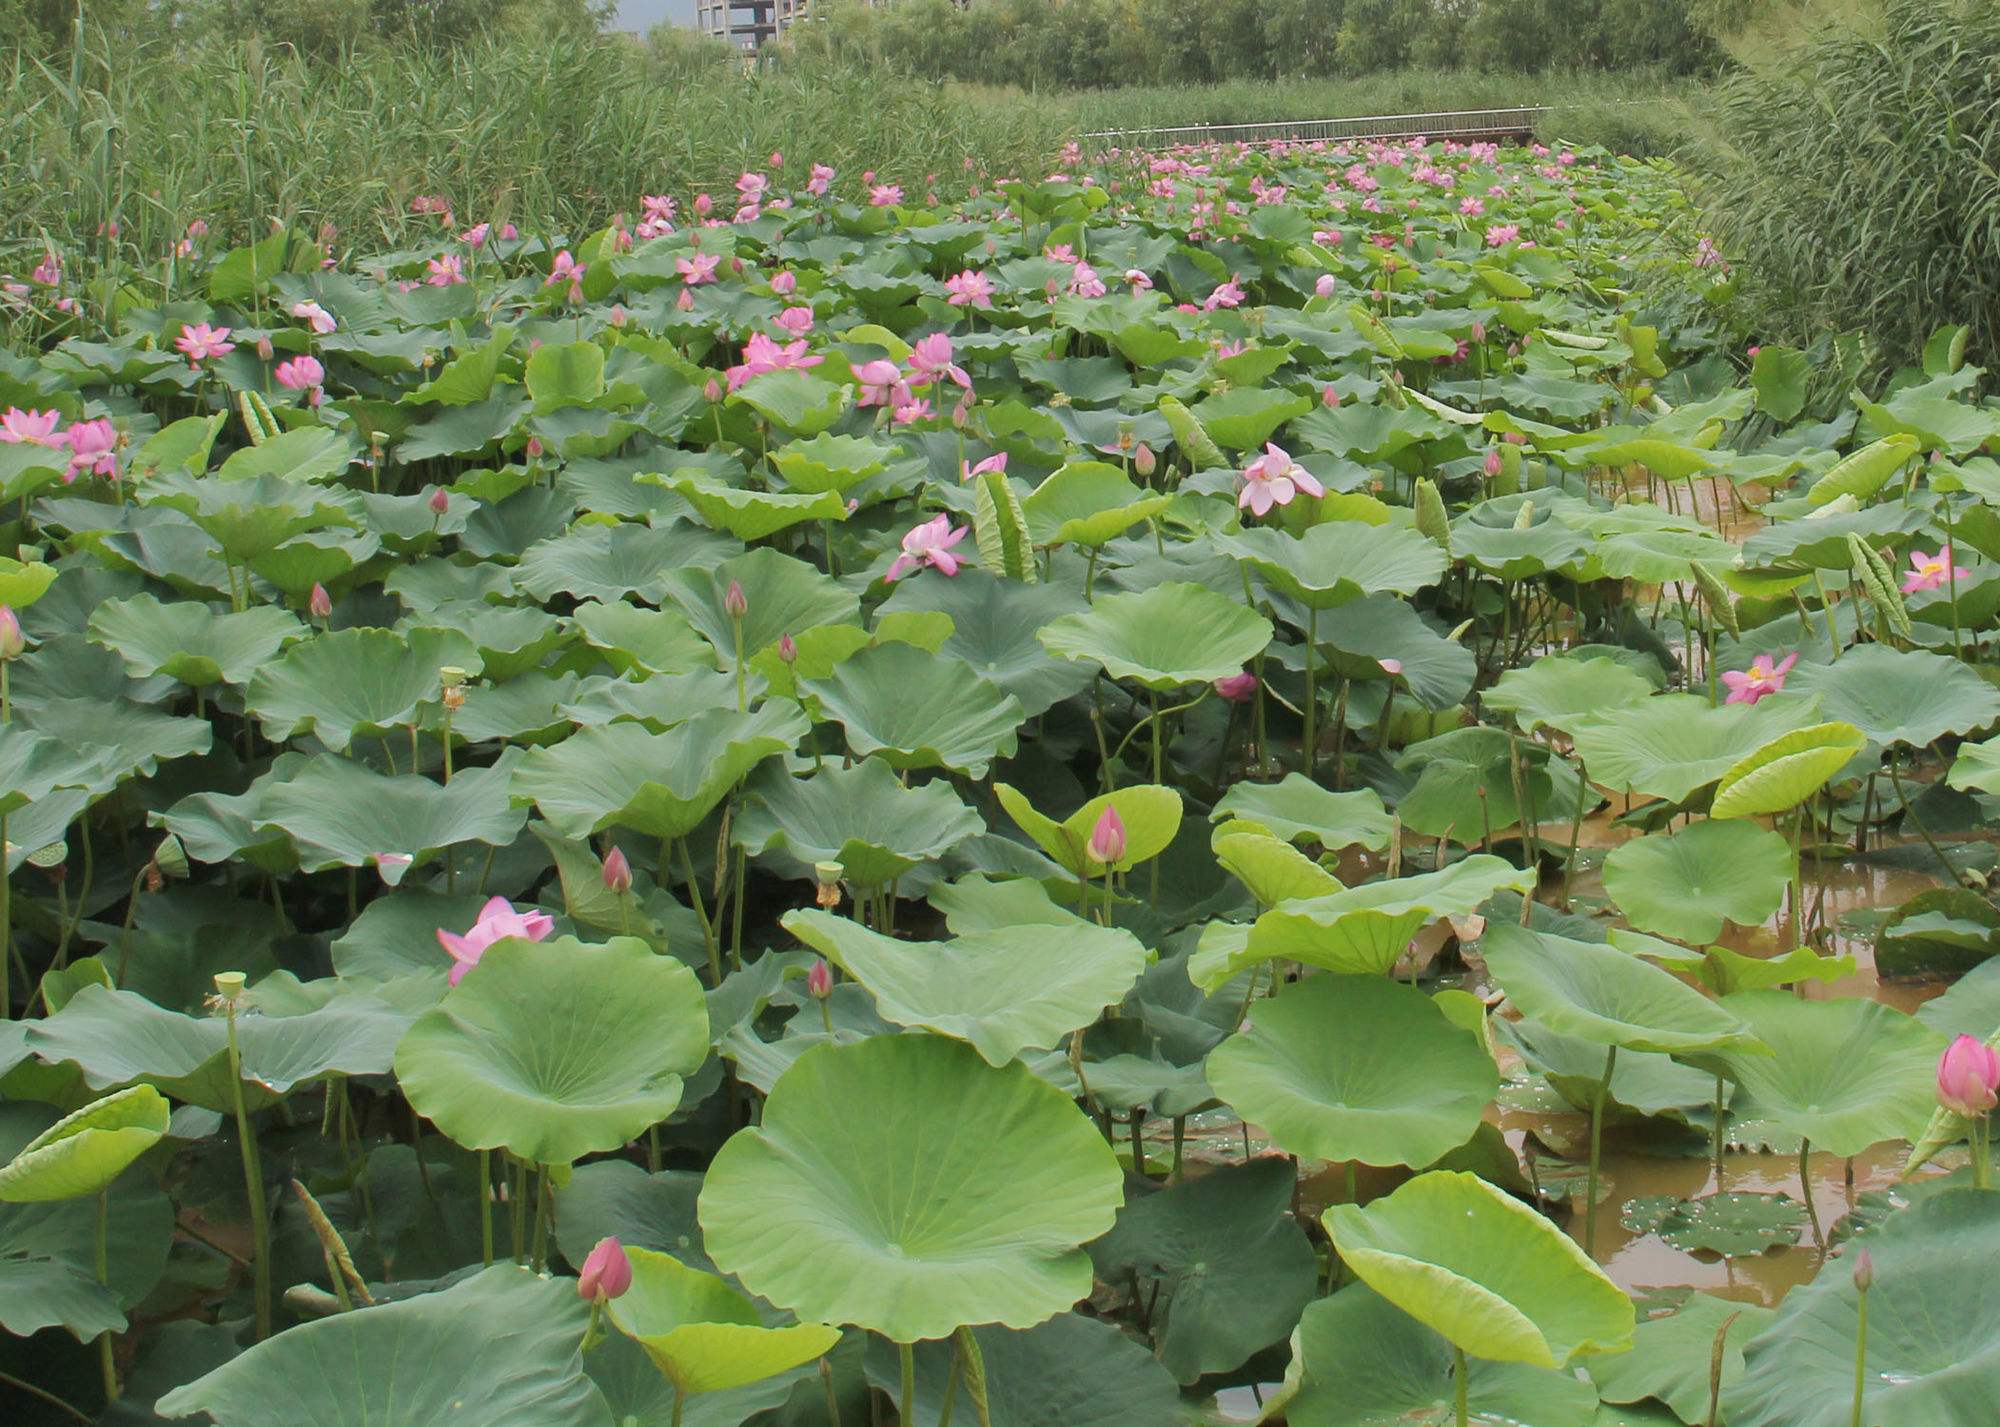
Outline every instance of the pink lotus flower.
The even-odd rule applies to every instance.
[[[891,583],[929,564],[947,576],[956,575],[963,558],[951,551],[970,531],[967,526],[951,527],[949,515],[941,513],[933,519],[916,525],[901,540],[901,553],[890,565],[885,577]]]
[[[438,941],[455,962],[448,979],[450,985],[456,986],[493,943],[514,937],[536,943],[545,940],[554,930],[553,918],[541,911],[519,913],[504,897],[494,896],[483,905],[473,926],[463,933],[454,933],[441,928],[437,929]]]
[[[613,846],[602,860],[602,881],[605,888],[617,896],[622,896],[631,890],[633,879],[629,860],[620,848]]]
[[[484,246],[491,232],[490,222],[482,222],[463,232],[459,236],[461,241],[476,249]]]
[[[440,287],[465,284],[462,259],[456,254],[446,254],[436,258],[427,260],[425,284]]]
[[[1107,803],[1101,812],[1093,827],[1085,848],[1086,854],[1092,863],[1108,867],[1123,859],[1127,849],[1127,836],[1125,827],[1115,807]]]
[[[308,300],[296,304],[291,307],[290,312],[293,317],[306,321],[314,332],[320,335],[328,335],[336,330],[337,320],[317,302]]]
[[[1787,674],[1797,661],[1798,655],[1795,651],[1774,665],[1770,655],[1756,655],[1748,672],[1723,671],[1720,678],[1730,691],[1724,703],[1743,703],[1753,705],[1762,698],[1782,691]]]
[[[279,364],[274,374],[279,384],[289,390],[308,392],[316,391],[324,384],[325,372],[321,362],[309,355],[301,355]]]
[[[1246,295],[1244,290],[1232,279],[1221,284],[1204,301],[1201,308],[1205,311],[1213,311],[1219,308],[1228,309],[1234,308],[1242,303]]]
[[[690,287],[717,282],[716,270],[720,260],[720,255],[697,252],[690,257],[677,259],[675,265],[676,271]]]
[[[448,490],[441,486],[436,486],[431,489],[428,499],[428,508],[436,517],[441,517],[448,513],[450,508],[450,498]]]
[[[579,1297],[587,1302],[604,1301],[617,1298],[629,1290],[633,1277],[631,1262],[617,1237],[602,1238],[589,1253],[579,1271],[577,1290]]]
[[[814,312],[810,307],[798,306],[784,309],[775,320],[777,324],[794,337],[802,337],[813,329],[814,323]]]
[[[894,184],[878,184],[871,188],[869,196],[869,205],[875,207],[885,207],[899,204],[904,196],[901,187]]]
[[[936,414],[928,397],[911,400],[894,407],[892,411],[892,426],[909,425],[934,418]]]
[[[814,999],[823,1001],[829,999],[832,993],[834,984],[830,965],[823,959],[816,959],[807,974],[807,991]]]
[[[1338,291],[1338,281],[1334,274],[1328,273],[1320,275],[1315,284],[1315,295],[1319,297],[1331,297]]]
[[[191,365],[198,366],[202,361],[223,356],[234,350],[235,344],[229,340],[231,329],[227,327],[214,327],[204,323],[185,325],[173,345],[189,359]]]
[[[1258,688],[1258,681],[1254,674],[1245,671],[1213,681],[1214,691],[1225,700],[1238,703],[1247,702],[1254,697]]]
[[[751,378],[782,369],[805,369],[821,364],[824,360],[823,356],[809,355],[807,341],[803,338],[781,345],[764,333],[754,333],[745,346],[741,363],[725,370],[729,390],[734,391]]]
[[[937,379],[947,377],[963,389],[972,390],[968,374],[953,362],[953,343],[947,334],[938,332],[919,339],[906,362],[911,373],[910,384],[912,388],[920,388]]]
[[[0,417],[0,444],[32,444],[59,450],[65,443],[63,436],[55,430],[63,418],[58,410],[26,410],[10,407]]]
[[[1502,472],[1505,463],[1497,445],[1489,448],[1483,461],[1482,468],[1485,475],[1490,478],[1499,476]]]
[[[1977,1118],[1985,1115],[2000,1105],[2000,1053],[1974,1036],[1962,1034],[1956,1037],[1941,1055],[1936,1069],[1936,1098],[1942,1107],[1968,1118]]]
[[[878,359],[853,367],[853,374],[862,387],[856,403],[858,408],[873,406],[898,407],[909,403],[911,396],[908,386],[904,383],[902,369],[893,361]]]
[[[1004,451],[988,457],[975,464],[961,462],[961,480],[966,481],[974,477],[990,473],[1004,473],[1009,459]]]
[[[10,606],[0,605],[0,661],[10,661],[19,657],[25,650],[25,640],[16,613]]]
[[[1971,572],[1967,568],[1954,566],[1952,547],[1948,544],[1939,549],[1935,555],[1927,555],[1919,549],[1913,549],[1910,555],[1910,568],[1900,588],[1904,594],[1935,590],[1954,580],[1968,578]]]
[[[567,249],[558,252],[552,263],[551,270],[544,282],[543,287],[556,286],[566,281],[569,285],[567,297],[571,303],[580,303],[583,299],[582,280],[587,270],[587,266],[576,261]]]
[[[1487,246],[1498,247],[1514,241],[1519,237],[1519,226],[1512,224],[1495,224],[1486,231],[1485,242]]]
[[[796,275],[789,271],[780,271],[772,276],[770,283],[773,293],[779,296],[788,296],[795,291],[797,283]]]
[[[1087,298],[1106,296],[1107,288],[1093,267],[1086,262],[1079,261],[1074,265],[1067,289],[1071,295]]]
[[[991,308],[993,287],[991,279],[985,273],[968,269],[946,279],[944,286],[950,295],[947,300],[949,305]]]
[[[1154,289],[1154,284],[1148,273],[1142,270],[1134,268],[1125,271],[1123,278],[1134,292],[1148,291]]]
[[[413,855],[385,851],[370,854],[370,859],[383,883],[391,888],[399,886],[405,874],[413,864]]]
[[[36,283],[50,287],[58,286],[62,279],[62,266],[60,258],[53,252],[46,252],[42,260],[31,272],[30,276]]]
[[[65,481],[72,481],[79,474],[94,474],[116,479],[118,475],[116,455],[119,439],[115,426],[107,417],[74,423],[61,439],[71,452],[69,466],[64,476]]]
[[[330,595],[322,583],[315,582],[310,591],[308,601],[308,612],[312,618],[323,621],[331,617],[332,611],[332,603]]]
[[[811,168],[809,181],[806,186],[808,192],[816,196],[822,196],[827,192],[836,174],[836,170],[823,164],[814,164]]]
[[[1300,491],[1318,498],[1326,493],[1321,483],[1277,445],[1267,442],[1264,455],[1253,460],[1242,472],[1243,486],[1238,499],[1239,508],[1247,508],[1260,518],[1275,506],[1287,506]]]

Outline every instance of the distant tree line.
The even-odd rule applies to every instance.
[[[1674,0],[966,0],[814,0],[814,22],[795,27],[788,42],[799,51],[880,64],[925,77],[1061,89],[1346,75],[1399,67],[1524,71],[1646,68],[1674,74],[1709,71],[1721,57],[1709,33],[1691,24],[1687,6]]]
[[[63,50],[70,42],[80,12],[87,28],[142,39],[174,37],[196,42],[212,38],[257,39],[322,56],[368,44],[389,41],[451,46],[486,33],[545,34],[553,30],[595,30],[615,8],[616,0],[82,0],[0,0],[0,47],[16,44],[45,53]]]

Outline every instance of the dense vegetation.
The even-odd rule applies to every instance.
[[[186,246],[114,263],[52,245],[15,287],[0,386],[0,1008],[0,1386],[12,1421],[196,1419],[237,1427],[476,1421],[488,1427],[1020,1423],[1134,1427],[1212,1420],[1227,1393],[1294,1427],[1390,1421],[1695,1424],[1975,1423],[1998,1392],[1993,1298],[1966,1268],[2000,1253],[1986,1129],[2000,1079],[2000,927],[1979,827],[1999,790],[2000,411],[1954,327],[1829,421],[1806,416],[1808,355],[1718,325],[1727,283],[1671,171],[1592,152],[1380,145],[1085,155],[952,201],[829,165],[811,142],[744,169],[719,207],[607,193],[633,222],[566,234],[428,194],[388,241],[326,249],[309,222],[234,247],[173,217]],[[1602,1262],[1613,1229],[1737,1271],[1778,1256],[1810,1278],[1776,1305],[1678,1289],[1634,1299]],[[1856,922],[1832,915],[1828,869],[1908,867],[1932,888]],[[1690,1170],[1677,1194],[1637,1196],[1603,1162],[1617,1143]],[[1915,1016],[1871,996],[1880,977],[1964,972]]]

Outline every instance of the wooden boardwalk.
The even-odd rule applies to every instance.
[[[1426,138],[1465,142],[1519,140],[1529,137],[1550,109],[1545,105],[1508,108],[1305,120],[1100,131],[1083,135],[1084,142],[1104,147],[1157,150],[1218,144],[1249,144],[1329,142]]]

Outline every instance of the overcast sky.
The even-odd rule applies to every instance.
[[[672,20],[685,25],[693,25],[694,0],[622,0],[615,23],[620,28],[643,31],[664,20]]]

